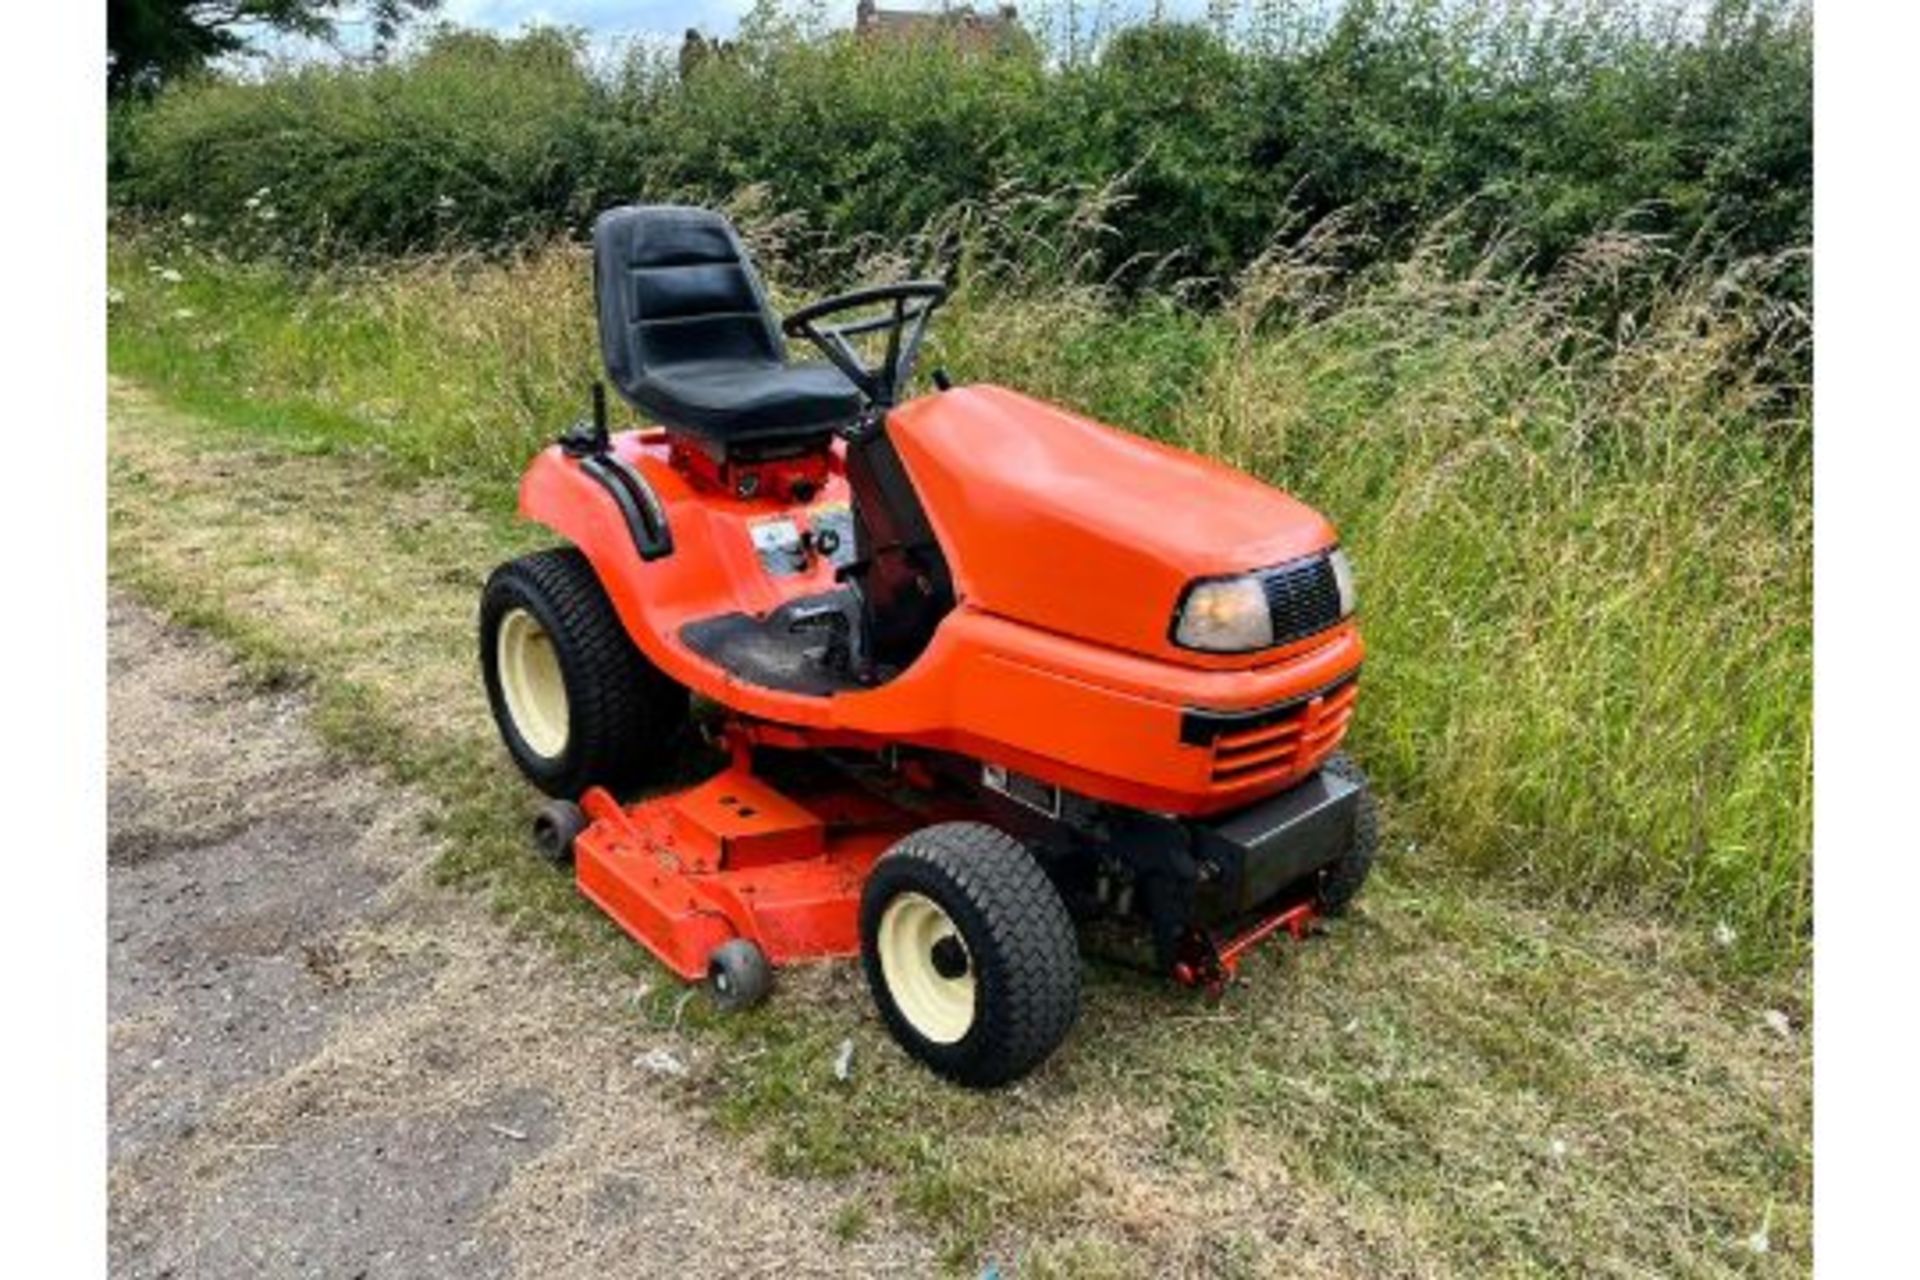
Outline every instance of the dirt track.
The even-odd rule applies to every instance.
[[[118,596],[110,603],[109,1000],[110,1249],[116,1276],[309,1275],[343,1276],[824,1275],[927,1273],[933,1264],[915,1239],[882,1228],[849,1245],[830,1230],[836,1213],[862,1192],[773,1180],[736,1144],[720,1144],[647,1055],[692,1052],[582,989],[545,950],[515,942],[466,895],[434,886],[420,801],[328,755],[309,729],[301,696],[249,686],[218,648]]]

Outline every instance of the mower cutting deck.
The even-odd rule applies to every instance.
[[[891,846],[925,821],[851,784],[813,791],[802,801],[790,799],[737,762],[694,788],[624,807],[604,789],[590,788],[580,804],[589,824],[572,843],[580,889],[677,974],[692,981],[712,976],[710,961],[723,944],[738,937],[753,942],[773,965],[859,954],[858,911],[860,891],[874,862]]]
[[[1046,1059],[1075,1021],[1080,983],[1075,920],[1110,915],[1142,924],[1161,973],[1218,991],[1253,944],[1344,909],[1365,880],[1378,834],[1366,778],[1338,749],[1355,709],[1360,656],[1351,569],[1323,517],[1247,476],[993,386],[956,387],[936,372],[935,391],[903,401],[941,284],[920,280],[831,298],[776,321],[737,234],[718,214],[662,206],[613,210],[595,225],[595,273],[603,354],[613,386],[660,427],[613,434],[597,388],[593,415],[536,458],[521,484],[521,509],[572,545],[505,564],[489,580],[480,610],[483,671],[501,737],[525,774],[552,797],[535,830],[547,857],[573,861],[580,889],[682,979],[706,979],[724,1008],[755,1003],[781,965],[859,954],[880,1014],[902,1047],[947,1078],[978,1087],[1014,1080]],[[630,802],[686,739],[692,695],[716,704],[727,766],[695,786]],[[826,363],[789,361],[781,331],[817,346]]]

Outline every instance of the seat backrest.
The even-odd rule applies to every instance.
[[[722,214],[692,206],[622,206],[603,213],[594,225],[594,275],[601,346],[609,378],[627,399],[648,410],[647,371],[658,366],[727,361],[780,364],[786,351],[763,286],[735,229]]]

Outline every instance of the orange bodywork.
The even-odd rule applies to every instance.
[[[753,526],[785,519],[802,532],[849,501],[838,445],[821,492],[805,505],[736,497],[698,484],[674,466],[664,432],[628,432],[615,437],[614,451],[643,474],[663,505],[676,549],[661,559],[642,561],[615,502],[556,445],[540,454],[521,482],[520,511],[571,541],[589,558],[633,640],[667,675],[745,719],[788,727],[798,744],[930,747],[1005,766],[1100,801],[1191,817],[1228,811],[1292,785],[1334,750],[1350,719],[1362,644],[1351,620],[1293,645],[1249,655],[1203,655],[1176,647],[1169,638],[1180,593],[1196,578],[1263,568],[1332,546],[1335,532],[1321,516],[1282,493],[1220,465],[1113,430],[996,386],[975,386],[926,395],[893,411],[887,427],[951,564],[957,603],[919,659],[880,686],[815,697],[745,683],[685,645],[679,633],[687,623],[736,611],[761,616],[789,600],[833,589],[833,566],[823,558],[783,576],[767,572],[755,550]],[[1187,711],[1252,712],[1294,703],[1294,709],[1203,745],[1181,741]]]
[[[895,411],[888,426],[952,564],[959,597],[983,610],[1107,649],[1120,649],[1186,668],[1247,666],[1247,656],[1211,657],[1172,645],[1169,636],[1175,606],[1186,586],[1197,580],[1272,566],[1325,550],[1336,541],[1334,529],[1320,514],[1289,496],[1221,464],[1113,429],[1004,388],[977,385],[922,398]],[[1269,665],[1283,653],[1258,657]]]

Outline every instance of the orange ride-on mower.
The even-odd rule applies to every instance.
[[[1337,748],[1352,716],[1361,657],[1350,571],[1327,520],[1292,498],[1221,465],[1128,435],[995,385],[955,386],[938,370],[924,395],[905,397],[941,283],[917,281],[857,290],[776,319],[740,238],[721,215],[687,207],[625,207],[603,214],[593,231],[598,323],[608,379],[656,427],[610,435],[598,388],[594,414],[536,457],[520,484],[520,510],[570,544],[502,565],[486,584],[480,618],[482,664],[493,713],[514,760],[552,798],[535,823],[536,846],[574,868],[580,890],[684,980],[706,980],[723,1009],[758,1002],[778,966],[858,954],[884,1023],[907,1052],[952,1081],[986,1087],[1022,1077],[1058,1047],[1077,1015],[1081,969],[1075,919],[1142,921],[1159,970],[1186,984],[1218,990],[1251,944],[1345,908],[1369,872],[1377,834],[1367,781]],[[702,722],[729,762],[703,783],[638,799],[690,730],[690,696],[717,706]],[[825,360],[791,361],[782,334],[814,345]]]

